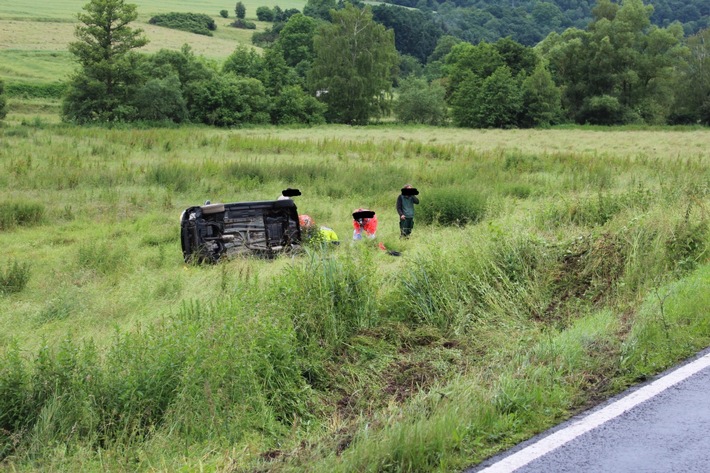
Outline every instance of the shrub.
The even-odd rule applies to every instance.
[[[479,222],[484,217],[486,206],[486,198],[476,191],[459,188],[439,189],[428,192],[419,207],[418,216],[423,223],[437,223],[447,226],[462,226]]]
[[[577,123],[585,123],[599,125],[616,125],[624,123],[624,111],[622,106],[616,97],[605,95],[586,98],[577,118]]]
[[[427,84],[426,80],[422,79],[408,79],[402,81],[399,91],[399,96],[395,105],[395,112],[399,120],[405,123],[417,123],[433,125],[443,125],[446,121],[447,109],[444,97],[445,95],[445,89],[441,86],[437,84]]]
[[[197,83],[193,88],[193,102],[190,112],[193,120],[211,125],[226,127],[238,126],[248,123],[268,123],[270,118],[268,113],[270,104],[264,87],[258,79],[249,79],[226,76],[216,76],[210,80]]]
[[[325,123],[324,115],[326,106],[315,98],[307,94],[298,86],[290,86],[283,89],[276,101],[276,105],[272,110],[272,123],[277,124],[294,124],[298,123],[313,124],[320,124]]]
[[[6,97],[5,99],[4,90],[4,84],[2,80],[0,80],[0,119],[2,119],[6,116],[7,112]]]
[[[5,230],[19,226],[30,226],[38,224],[43,221],[45,210],[43,204],[28,202],[7,202],[5,203],[0,203],[0,230]]]
[[[216,25],[213,19],[206,14],[186,13],[181,13],[173,12],[152,17],[149,21],[150,24],[194,33],[208,36],[212,36],[212,31],[216,30]]]
[[[274,22],[274,11],[270,8],[266,6],[261,6],[257,8],[256,13],[257,18],[259,21],[270,22]]]
[[[6,85],[6,92],[7,96],[22,98],[45,98],[43,99],[53,98],[57,99],[61,98],[67,89],[67,83],[63,82],[41,83],[14,83]],[[2,92],[0,89],[0,95]]]
[[[181,91],[180,80],[175,73],[163,79],[154,78],[149,80],[137,90],[134,99],[134,104],[137,111],[137,118],[147,120],[161,121],[166,120],[180,123],[187,118],[187,107]]]
[[[223,9],[224,10],[220,10],[220,16],[224,18],[228,18],[229,14],[228,11]]]
[[[166,163],[155,165],[146,171],[146,182],[154,184],[169,189],[176,192],[183,192],[188,189],[190,185],[194,182],[194,177],[197,172],[191,167],[178,163]]]
[[[696,224],[689,221],[689,219],[684,219],[675,227],[671,237],[666,242],[666,253],[671,264],[681,271],[688,271],[694,269],[707,252],[707,245],[708,225],[706,219]]]
[[[0,273],[0,294],[20,293],[26,286],[30,277],[30,267],[29,263],[22,263],[15,260],[8,263],[6,269]]]
[[[237,19],[229,25],[233,27],[241,29],[256,29],[256,24],[250,21],[249,21],[242,19]]]

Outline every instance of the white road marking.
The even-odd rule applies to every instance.
[[[692,376],[710,365],[710,353],[698,359],[687,364],[626,396],[615,402],[572,423],[567,427],[553,433],[488,467],[478,473],[510,473],[522,467],[591,430],[613,419],[676,384]]]

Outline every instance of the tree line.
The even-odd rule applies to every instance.
[[[63,118],[74,122],[146,120],[201,123],[228,127],[246,124],[335,123],[366,124],[393,111],[400,121],[473,127],[534,127],[567,122],[611,125],[631,123],[710,123],[710,64],[707,60],[709,29],[687,38],[679,22],[662,27],[651,24],[653,8],[638,0],[623,0],[621,4],[599,0],[592,10],[593,20],[585,29],[573,28],[551,33],[533,48],[508,37],[472,43],[447,33],[421,11],[391,6],[372,7],[328,0],[309,0],[302,13],[293,13],[264,33],[255,33],[254,41],[265,47],[262,54],[247,46],[240,46],[220,65],[193,54],[188,45],[177,51],[162,50],[152,56],[134,51],[148,42],[141,31],[130,26],[137,16],[136,7],[119,0],[92,0],[79,17],[75,42],[69,46],[81,66],[71,80],[63,105]]]
[[[414,8],[429,14],[446,29],[448,33],[470,42],[477,43],[481,41],[493,42],[500,38],[508,36],[525,45],[533,46],[553,31],[560,32],[568,28],[584,28],[594,20],[593,8],[596,0],[513,0],[509,2],[501,2],[497,0],[385,0],[389,3]],[[649,5],[655,7],[650,19],[653,24],[664,27],[679,21],[687,35],[692,35],[710,26],[710,3],[704,0],[648,0]]]

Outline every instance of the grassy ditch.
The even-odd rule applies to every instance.
[[[459,471],[566,418],[710,345],[709,160],[692,142],[707,142],[708,131],[654,131],[656,154],[639,153],[623,132],[604,134],[613,154],[586,148],[599,131],[554,130],[531,139],[527,132],[505,131],[507,147],[497,142],[501,135],[443,129],[437,142],[426,139],[429,129],[394,127],[366,129],[331,127],[298,130],[252,129],[237,132],[202,129],[87,129],[40,123],[0,127],[0,207],[6,209],[0,242],[5,250],[0,262],[0,454],[2,466],[20,471],[133,471],[195,469],[227,471]],[[298,210],[335,229],[343,242],[338,248],[311,246],[302,255],[267,261],[244,257],[210,266],[184,265],[179,248],[178,215],[182,209],[209,199],[213,202],[272,199],[286,186],[302,189]],[[400,241],[395,201],[399,188],[408,181],[421,190],[413,237]],[[350,211],[363,205],[376,210],[380,221],[377,241],[350,244]],[[676,139],[686,142],[688,151],[665,156],[657,151]],[[567,140],[580,143],[580,149],[549,150]],[[378,241],[403,254],[395,258],[378,249]]]

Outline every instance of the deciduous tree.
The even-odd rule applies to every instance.
[[[673,119],[675,123],[695,123],[699,121],[710,126],[710,29],[706,29],[689,38],[686,43],[689,49],[688,60],[680,70],[679,86],[676,91],[676,100],[674,106]]]
[[[337,5],[336,0],[308,0],[303,10],[303,14],[307,16],[327,21],[331,21],[330,11],[336,9]]]
[[[394,36],[393,32],[374,22],[370,8],[358,9],[348,3],[344,9],[331,12],[333,19],[332,24],[324,25],[314,39],[314,48],[316,56],[311,71],[310,82],[313,89],[328,106],[327,117],[329,121],[353,124],[365,124],[384,109],[393,81],[393,72],[398,65],[399,57],[394,45]]]
[[[299,13],[290,17],[279,34],[277,42],[283,52],[284,59],[289,66],[293,67],[297,67],[299,63],[304,62],[310,63],[313,59],[314,55],[313,40],[317,29],[318,23],[315,19]]]
[[[426,79],[414,78],[410,78],[402,81],[398,91],[398,98],[395,103],[394,110],[399,120],[404,123],[417,123],[433,125],[441,125],[446,122],[447,114],[447,106],[445,100],[445,89],[440,85],[436,83],[427,83]]]
[[[681,43],[683,31],[678,23],[665,28],[653,27],[649,21],[654,7],[644,5],[642,0],[622,0],[620,5],[607,0],[600,0],[593,12],[596,18],[586,31],[570,30],[560,35],[551,35],[540,45],[540,49],[549,61],[555,80],[564,90],[563,103],[570,117],[578,122],[613,124],[637,122],[664,123],[671,112],[676,82],[675,71],[682,66],[686,52]]]
[[[235,10],[235,14],[238,19],[242,19],[242,21],[245,17],[246,11],[244,4],[240,1],[236,3]]]

